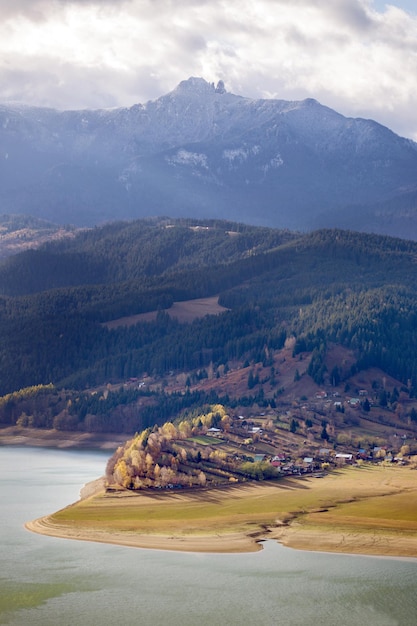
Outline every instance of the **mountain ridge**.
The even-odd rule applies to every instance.
[[[114,220],[166,215],[175,217],[226,218],[259,225],[304,230],[320,227],[338,227],[350,221],[349,227],[402,236],[417,238],[417,225],[414,221],[417,204],[417,145],[372,120],[348,118],[310,98],[302,101],[256,100],[229,93],[221,82],[216,85],[194,77],[180,83],[175,89],[155,100],[125,108],[95,110],[61,111],[36,107],[0,105],[0,143],[3,155],[0,170],[0,205],[3,213],[24,213],[58,222],[85,226]],[[402,226],[404,218],[396,213],[396,201],[406,193],[410,197],[407,227]],[[383,216],[377,211],[381,203],[386,207]]]

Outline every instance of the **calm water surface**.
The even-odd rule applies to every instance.
[[[239,555],[207,555],[146,550],[51,538],[30,533],[23,528],[24,522],[54,511],[76,500],[83,484],[103,474],[109,453],[47,450],[30,448],[0,447],[0,532],[1,550],[0,591],[0,624],[52,626],[122,626],[126,625],[183,626],[207,625],[300,626],[315,624],[322,626],[417,626],[417,560],[344,556],[294,551],[268,541],[262,552]]]

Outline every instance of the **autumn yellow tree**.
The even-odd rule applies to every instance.
[[[200,471],[198,475],[198,481],[201,487],[206,485],[207,478],[204,472],[202,471]]]

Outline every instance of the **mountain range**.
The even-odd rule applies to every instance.
[[[108,110],[63,111],[19,105],[0,105],[0,212],[31,215],[62,224],[89,226],[113,220],[168,215],[173,217],[224,218],[252,224],[305,231],[319,227],[340,227],[417,239],[417,144],[396,134],[372,120],[347,118],[313,99],[290,101],[272,99],[256,100],[228,93],[222,81],[215,85],[200,78],[191,78],[180,83],[172,92],[146,104]]]

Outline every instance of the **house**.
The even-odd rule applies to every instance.
[[[352,463],[353,457],[353,455],[348,453],[338,453],[335,455],[335,459],[337,463],[338,462],[342,464],[347,463]]]
[[[369,455],[365,448],[360,448],[355,458],[365,460],[369,458]]]
[[[206,431],[208,435],[213,435],[215,436],[221,433],[221,429],[213,427],[212,427]]]
[[[330,455],[330,449],[326,448],[320,448],[319,451],[319,456],[322,457],[326,457]]]
[[[272,459],[272,461],[278,461],[282,462],[286,460],[286,455],[282,454],[275,455]]]
[[[373,459],[383,459],[386,457],[387,449],[388,448],[384,447],[375,446],[372,451],[372,455]]]
[[[348,400],[350,406],[357,409],[358,408],[360,407],[360,399],[358,398],[352,398]]]
[[[327,398],[327,392],[323,390],[319,390],[321,391],[316,392],[315,397],[318,399],[323,399]]]

